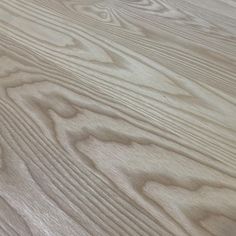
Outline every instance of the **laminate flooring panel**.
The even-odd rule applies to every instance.
[[[0,236],[8,236],[119,236],[155,236],[159,235],[194,236],[236,236],[236,4],[235,0],[207,0],[203,1],[189,0],[0,0]]]

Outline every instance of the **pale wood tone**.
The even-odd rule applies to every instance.
[[[83,0],[0,0],[0,235],[84,236],[131,235],[226,236],[236,236],[236,32],[236,2],[232,0]]]

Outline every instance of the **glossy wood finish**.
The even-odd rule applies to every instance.
[[[176,235],[181,236],[236,236],[236,230],[236,4],[234,0],[29,0],[0,0],[0,235],[43,236],[116,236]]]

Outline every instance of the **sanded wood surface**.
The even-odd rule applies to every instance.
[[[0,0],[0,236],[172,236],[236,236],[236,0],[231,0]]]

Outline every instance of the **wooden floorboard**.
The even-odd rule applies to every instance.
[[[0,0],[0,236],[174,236],[236,236],[236,0],[230,0],[4,0]]]

